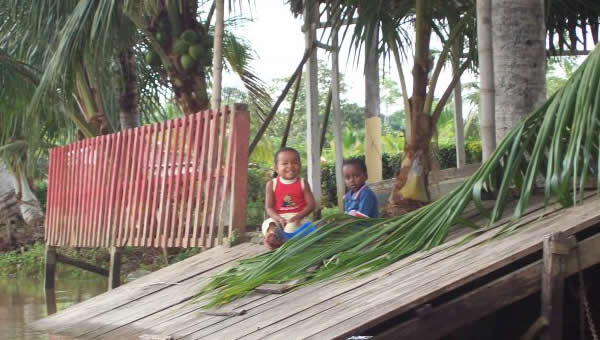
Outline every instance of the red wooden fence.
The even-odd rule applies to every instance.
[[[224,237],[232,234],[233,229],[243,234],[245,225],[249,119],[246,106],[235,105],[219,111],[206,111],[177,119],[84,140],[66,146],[50,149],[50,156],[45,237],[48,245],[74,247],[142,246],[147,247],[211,247],[222,242]]]

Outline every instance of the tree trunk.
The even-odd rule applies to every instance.
[[[480,75],[480,125],[482,145],[482,161],[487,160],[496,147],[494,103],[494,85],[493,62],[492,39],[491,14],[491,0],[477,0],[477,28],[478,52]]]
[[[413,93],[410,99],[410,105],[411,133],[406,143],[401,167],[388,200],[388,204],[384,213],[391,216],[401,215],[425,205],[429,200],[429,195],[427,191],[427,178],[430,168],[429,144],[434,131],[430,113],[425,111],[425,101],[427,93],[428,80],[428,74],[431,69],[429,46],[431,33],[431,27],[428,20],[431,16],[431,4],[429,0],[418,0],[416,6],[416,19],[415,60],[413,70]]]
[[[6,167],[4,163],[0,163],[0,221],[5,221],[19,215],[28,225],[35,226],[39,226],[43,223],[44,217],[44,213],[40,206],[39,202],[33,193],[28,182],[24,176],[17,177]]]
[[[224,0],[216,0],[215,20],[216,18],[215,27],[213,65],[213,77],[212,100],[212,107],[214,110],[218,110],[221,104],[221,93],[222,71],[223,67],[222,60],[222,54],[224,26]]]
[[[120,110],[119,114],[121,130],[138,127],[140,124],[140,117],[137,104],[138,96],[136,70],[135,58],[133,49],[130,47],[121,52],[119,57],[122,76],[123,76],[124,85],[120,99]]]
[[[382,158],[381,135],[380,100],[380,90],[377,45],[377,35],[378,26],[372,31],[372,37],[371,41],[367,40],[366,46],[365,65],[365,158],[368,174],[368,182],[371,183],[382,180]]]
[[[496,140],[497,144],[518,121],[544,101],[545,97],[545,47],[544,4],[543,0],[493,0],[492,5],[492,40],[494,55],[494,71]]]
[[[304,0],[304,6],[305,48],[310,54],[306,66],[305,88],[306,116],[307,131],[306,136],[307,164],[307,180],[313,192],[315,200],[315,210],[313,214],[316,218],[320,217],[321,201],[321,169],[319,153],[319,123],[318,100],[318,69],[317,48],[313,49],[313,45],[316,39],[316,25],[318,22],[318,6],[313,0]]]

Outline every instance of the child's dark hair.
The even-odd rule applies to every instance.
[[[301,160],[299,152],[295,149],[290,147],[282,147],[275,153],[274,158],[274,164],[277,165],[278,157],[280,153],[285,152],[291,152],[295,153],[299,163],[301,163]],[[277,173],[278,172],[274,171],[273,176],[273,178],[277,177]]]
[[[368,178],[367,168],[366,164],[364,160],[360,158],[350,158],[343,161],[343,166],[350,165],[357,166]]]

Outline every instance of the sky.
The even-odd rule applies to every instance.
[[[251,21],[233,31],[250,41],[252,47],[256,55],[256,59],[253,65],[257,75],[269,86],[275,78],[287,78],[291,76],[303,56],[304,50],[304,36],[301,31],[302,21],[300,17],[294,18],[287,4],[282,0],[255,0],[250,8],[247,2],[243,2],[243,13],[251,12]],[[358,64],[348,58],[349,52],[347,40],[340,49],[340,72],[344,74],[344,79],[349,88],[344,98],[349,101],[364,106],[364,77],[362,68],[364,63],[361,59]],[[451,79],[448,68],[445,68],[438,83],[436,97],[439,97]],[[223,82],[225,86],[243,88],[242,84],[235,75],[225,74]],[[385,115],[402,109],[401,98],[398,104],[387,108],[381,105],[381,113]],[[395,64],[392,63],[391,67],[385,66],[390,78],[399,83]],[[410,66],[407,62],[403,68],[409,92],[411,88]],[[320,59],[330,61],[330,54],[319,48],[317,54]],[[472,80],[473,76],[467,75],[466,80]],[[321,35],[322,30],[317,30],[317,37]],[[464,116],[469,112],[468,108],[464,109]]]

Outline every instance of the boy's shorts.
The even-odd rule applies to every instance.
[[[306,218],[304,218],[298,223],[287,223],[284,229],[285,232],[290,233],[294,232],[297,229],[306,222],[310,221]],[[279,225],[278,222],[271,218],[267,218],[263,223],[261,228],[262,230],[263,235],[266,235],[268,229],[270,224],[273,223],[277,226]],[[281,214],[281,217],[287,220],[291,219],[291,218],[297,214],[294,213],[283,213],[285,214]]]

